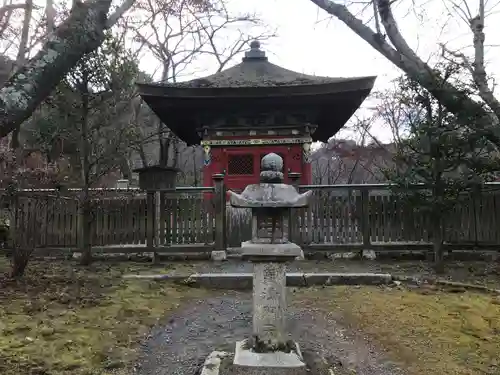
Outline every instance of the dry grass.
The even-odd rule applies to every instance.
[[[309,303],[336,315],[340,311],[343,319],[354,327],[359,329],[388,351],[389,355],[412,375],[469,375],[500,374],[500,299],[489,295],[472,293],[452,294],[437,290],[425,291],[383,288],[377,287],[337,287],[302,291],[298,292],[299,298],[305,303]]]
[[[4,375],[25,374],[42,375],[127,374],[135,357],[137,344],[155,323],[169,311],[191,298],[202,298],[211,292],[198,289],[189,289],[160,282],[136,280],[124,282],[120,276],[124,273],[151,269],[150,265],[124,263],[110,265],[96,264],[88,269],[83,269],[70,262],[31,262],[26,277],[21,281],[1,280],[0,285],[0,373]]]

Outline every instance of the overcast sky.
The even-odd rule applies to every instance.
[[[320,9],[309,0],[226,0],[232,14],[257,12],[262,20],[277,32],[277,38],[263,44],[262,48],[266,51],[270,61],[289,69],[308,74],[336,77],[378,75],[374,90],[382,90],[394,78],[402,73],[343,24]],[[472,37],[467,24],[455,14],[450,15],[451,0],[398,0],[395,10],[397,20],[400,28],[407,41],[424,60],[434,60],[439,53],[439,42],[446,43],[452,48],[464,51],[464,47],[469,46],[468,53],[472,42]],[[498,75],[500,69],[500,0],[485,0],[488,15],[486,21],[487,71],[490,76]],[[196,73],[183,79],[190,79],[214,73],[216,67],[208,60],[201,63],[201,68],[195,68]],[[158,69],[158,62],[151,55],[142,57],[140,64],[141,68],[151,74]],[[478,0],[452,0],[456,3],[466,3],[473,14],[477,14]],[[376,130],[378,136],[384,139],[388,139],[386,131],[381,128]],[[368,114],[367,110],[362,108],[357,114],[362,116]],[[371,18],[372,13],[364,13],[363,20]],[[42,8],[46,0],[35,0]],[[242,54],[234,60],[233,64],[240,63]],[[353,0],[334,0],[347,4]],[[420,8],[412,9],[411,4],[417,4]],[[113,0],[117,4],[124,0]]]

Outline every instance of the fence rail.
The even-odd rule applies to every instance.
[[[152,191],[142,191],[138,189],[106,189],[94,190],[91,199],[91,245],[105,252],[207,251],[241,246],[241,242],[251,239],[251,219],[249,210],[231,208],[226,203],[226,192],[222,180],[217,179],[214,187],[202,188],[178,188],[174,190]],[[386,184],[300,186],[299,191],[312,190],[313,196],[309,207],[292,211],[289,224],[291,240],[310,250],[341,251],[348,248],[395,249],[427,248],[432,240],[429,221],[425,215],[403,204]],[[82,219],[77,189],[57,194],[51,189],[38,190],[23,190],[18,195],[14,218],[13,232],[25,239],[27,245],[39,248],[78,249],[82,241],[80,228]],[[450,214],[446,224],[445,245],[457,248],[480,247],[500,247],[500,184],[485,184],[480,195],[464,196],[460,205]]]
[[[368,246],[375,244],[427,244],[431,242],[431,227],[428,215],[401,202],[400,197],[389,190],[387,186],[347,186],[332,186],[314,189],[312,203],[308,208],[299,210],[297,214],[298,218],[297,242],[304,244],[361,244]],[[488,190],[477,196],[464,196],[454,210],[447,215],[444,239],[446,243],[461,245],[470,244],[479,245],[500,245],[500,238],[497,223],[500,207],[500,185],[488,185]],[[301,188],[306,191],[309,186]]]

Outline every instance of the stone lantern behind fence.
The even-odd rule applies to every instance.
[[[283,184],[283,160],[279,155],[272,153],[262,158],[261,165],[260,183],[247,186],[240,195],[229,190],[230,204],[234,207],[252,209],[252,240],[242,243],[242,258],[254,262],[253,289],[253,337],[237,344],[234,361],[235,365],[251,368],[272,367],[274,362],[277,367],[304,369],[304,364],[297,344],[289,340],[285,328],[286,302],[286,268],[285,263],[303,256],[302,248],[288,240],[290,209],[307,207],[312,191],[300,195],[292,185]]]
[[[153,262],[156,262],[157,257],[154,251],[155,246],[160,245],[161,231],[161,227],[159,224],[161,215],[160,208],[160,201],[163,200],[161,191],[175,190],[176,186],[176,180],[179,169],[172,167],[165,167],[158,165],[154,165],[136,169],[132,171],[139,174],[139,188],[147,192],[147,210],[148,214],[147,225],[147,237],[146,242],[147,246],[153,254]]]
[[[157,165],[135,169],[134,172],[139,174],[139,187],[143,190],[153,190],[174,189],[176,186],[176,180],[179,169],[172,167],[165,167]]]

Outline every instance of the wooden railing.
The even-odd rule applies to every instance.
[[[401,201],[397,194],[392,194],[387,185],[365,185],[302,186],[300,190],[314,190],[312,203],[309,207],[298,212],[298,227],[296,241],[303,245],[322,245],[335,244],[342,245],[357,244],[367,248],[380,247],[415,247],[428,245],[431,241],[431,228],[428,216],[420,210],[409,206]],[[480,195],[465,195],[455,209],[447,215],[445,226],[445,242],[450,245],[461,246],[481,246],[500,245],[500,237],[496,228],[497,218],[500,219],[500,184],[488,184]]]
[[[94,194],[92,200],[91,244],[97,249],[110,252],[175,251],[207,251],[241,246],[241,242],[251,239],[250,211],[227,206],[222,178],[216,176],[214,187],[202,188],[178,188],[174,190],[152,191],[110,189]],[[290,224],[291,240],[310,250],[342,251],[347,248],[394,249],[421,248],[429,247],[431,236],[429,221],[425,216],[399,201],[397,196],[391,193],[387,185],[341,185],[321,186],[299,186],[300,191],[313,190],[313,196],[310,207],[292,212]],[[57,194],[53,191],[22,191],[17,198],[17,207],[13,228],[17,234],[29,239],[28,244],[40,248],[78,249],[81,243],[78,191]],[[500,184],[487,184],[480,195],[465,198],[446,221],[445,244],[458,248],[479,247],[500,247]]]
[[[329,251],[362,248],[371,249],[378,248],[390,249],[429,248],[432,240],[430,223],[427,217],[418,210],[402,203],[396,194],[392,194],[387,184],[361,184],[359,185],[321,185],[299,186],[301,192],[312,190],[313,194],[310,206],[291,213],[291,240],[306,249],[324,250]],[[479,247],[500,247],[500,183],[486,184],[480,196],[464,196],[446,221],[445,242],[448,247],[462,248]],[[237,246],[239,242],[251,239],[251,222],[249,213],[242,210],[229,210],[228,223],[230,246]]]

